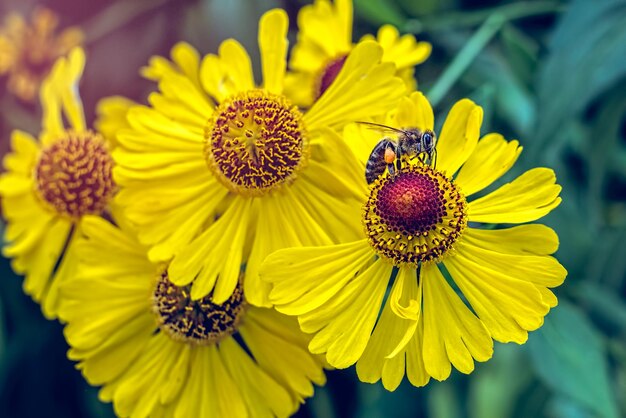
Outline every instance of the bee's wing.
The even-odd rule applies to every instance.
[[[407,134],[404,130],[391,127],[386,125],[371,122],[359,121],[354,122],[358,124],[364,125],[369,129],[373,129],[382,132],[401,134]]]

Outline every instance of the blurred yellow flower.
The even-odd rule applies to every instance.
[[[344,70],[330,89],[305,113],[293,104],[283,88],[286,66],[288,18],[283,10],[272,10],[261,16],[258,36],[263,76],[262,86],[255,85],[250,59],[244,48],[234,39],[223,41],[218,55],[207,55],[202,60],[193,48],[183,42],[172,49],[173,63],[161,58],[154,58],[143,74],[159,82],[159,92],[150,95],[150,105],[130,108],[127,119],[132,128],[117,134],[118,145],[113,154],[116,164],[114,176],[121,189],[117,199],[129,219],[138,226],[140,242],[150,246],[149,257],[155,261],[171,261],[168,273],[173,283],[182,286],[191,285],[191,297],[198,300],[211,292],[215,304],[226,301],[237,286],[241,266],[245,263],[246,277],[244,291],[249,302],[257,306],[267,306],[267,286],[258,279],[258,267],[265,257],[274,250],[286,247],[329,244],[357,238],[361,230],[358,203],[366,193],[360,178],[359,164],[336,132],[349,122],[382,114],[397,103],[405,91],[402,81],[394,75],[394,64],[379,62],[383,51],[375,42],[365,41],[356,46],[346,61]]]
[[[315,0],[313,4],[302,7],[298,15],[298,29],[297,42],[292,49],[288,72],[285,81],[285,91],[295,104],[304,107],[310,107],[329,87],[335,80],[343,67],[346,59],[354,47],[352,40],[352,21],[353,15],[352,0]],[[385,25],[379,29],[376,37],[368,34],[361,39],[377,41],[383,49],[382,61],[394,63],[397,68],[397,75],[403,79],[409,91],[415,91],[414,66],[425,61],[431,53],[431,45],[426,42],[417,42],[414,36],[409,34],[401,36],[395,26]]]
[[[3,213],[7,223],[5,231],[5,245],[2,250],[3,255],[12,259],[12,267],[16,273],[25,275],[24,290],[41,304],[44,314],[50,318],[56,315],[58,300],[58,284],[71,275],[75,264],[73,260],[74,241],[79,232],[82,217],[86,214],[99,214],[106,209],[115,191],[115,186],[112,175],[113,161],[104,137],[100,133],[87,129],[81,100],[78,94],[78,84],[84,68],[85,58],[83,50],[78,47],[69,53],[68,58],[60,58],[42,84],[41,97],[43,112],[42,129],[38,139],[23,131],[15,130],[11,136],[12,152],[5,156],[3,163],[6,170],[0,177],[0,192]],[[64,126],[64,119],[68,121],[68,126]]]
[[[539,328],[550,308],[556,306],[557,299],[550,289],[562,284],[567,272],[551,254],[558,249],[558,236],[549,228],[538,223],[492,229],[477,228],[479,223],[519,224],[534,221],[548,213],[560,203],[560,189],[550,168],[535,168],[493,191],[471,201],[465,198],[486,188],[508,171],[522,151],[517,141],[507,141],[499,134],[489,134],[478,140],[483,110],[469,100],[461,100],[452,108],[443,126],[438,142],[436,167],[407,160],[396,175],[383,174],[373,182],[363,209],[364,238],[350,243],[312,248],[283,249],[269,256],[260,271],[261,278],[272,285],[270,300],[280,312],[297,316],[303,331],[315,334],[308,348],[314,353],[325,353],[329,364],[342,369],[356,363],[359,378],[367,383],[381,380],[387,389],[395,390],[406,372],[412,385],[424,386],[431,377],[442,381],[450,375],[451,365],[465,374],[474,370],[474,361],[487,361],[492,355],[493,341],[524,343],[529,331]],[[431,106],[421,93],[414,93],[392,112],[396,127],[418,127],[422,130],[433,129],[434,120]],[[385,302],[385,294],[391,279],[394,284]],[[353,136],[348,142],[368,141]]]
[[[190,299],[189,286],[177,287],[170,282],[163,265],[151,263],[146,256],[147,248],[138,243],[132,231],[123,220],[116,218],[121,227],[117,227],[101,218],[90,216],[83,220],[82,230],[84,237],[78,243],[78,257],[81,263],[75,275],[61,286],[62,302],[59,315],[66,322],[65,335],[71,347],[67,357],[79,362],[78,367],[91,385],[103,385],[99,395],[101,401],[112,402],[119,417],[205,417],[288,416],[295,412],[304,399],[313,395],[313,384],[324,385],[325,377],[321,359],[309,353],[306,347],[310,339],[299,330],[296,320],[270,309],[251,306],[246,302],[240,281],[233,293],[221,306],[212,303],[209,296],[196,300]]]
[[[57,59],[68,54],[72,48],[80,45],[83,40],[83,33],[78,27],[70,27],[57,34],[58,16],[49,9],[37,8],[32,13],[30,26],[18,13],[11,13],[6,17],[3,25],[0,29],[0,75],[8,74],[7,88],[10,92],[23,101],[31,102],[36,99],[41,82],[48,74]]]

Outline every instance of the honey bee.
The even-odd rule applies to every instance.
[[[409,159],[418,158],[423,162],[429,165],[436,166],[436,146],[437,140],[434,132],[430,130],[421,131],[420,129],[412,127],[403,129],[399,129],[376,123],[360,121],[356,123],[367,125],[378,130],[390,132],[397,134],[397,139],[386,136],[381,139],[373,149],[366,164],[365,177],[368,184],[370,184],[383,174],[386,168],[393,177],[398,169],[398,172],[402,166],[402,156],[406,155]]]

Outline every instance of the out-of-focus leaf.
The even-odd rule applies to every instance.
[[[453,7],[456,2],[455,0],[422,0],[418,1],[412,0],[397,0],[400,5],[410,14],[415,17],[427,15],[445,10],[448,10]],[[436,19],[436,15],[431,18]]]
[[[615,293],[615,292],[590,281],[582,281],[571,289],[583,304],[587,305],[602,318],[603,322],[607,322],[618,328],[622,331],[626,331],[626,302]]]
[[[528,342],[533,365],[538,376],[556,393],[568,397],[590,411],[607,418],[618,418],[618,410],[607,370],[606,351],[602,339],[586,316],[565,300],[561,300],[559,306],[551,311],[541,329],[531,335]]]
[[[308,408],[311,412],[313,418],[335,418],[336,414],[334,409],[328,388],[324,387],[320,387],[315,389],[315,396],[307,402],[308,404]]]
[[[513,416],[513,412],[520,393],[526,388],[532,378],[531,372],[524,362],[524,354],[520,347],[515,345],[499,345],[495,347],[494,357],[484,365],[477,365],[477,369],[470,380],[469,407],[469,416],[476,418],[497,418]]]
[[[354,0],[354,6],[355,14],[375,25],[391,24],[398,27],[403,26],[406,19],[403,13],[394,1],[390,0]]]
[[[357,390],[358,408],[354,416],[357,418],[376,418],[380,417],[409,418],[413,418],[417,409],[423,408],[420,398],[420,394],[426,389],[418,389],[412,386],[406,378],[394,392],[390,392],[383,388],[381,381],[375,384],[359,384]]]
[[[556,396],[549,403],[547,407],[548,411],[550,417],[559,418],[596,418],[590,412],[571,400],[571,399],[566,397]]]
[[[443,381],[445,382],[438,383],[432,382],[428,399],[428,416],[434,418],[460,418],[463,416],[461,408],[462,403],[453,383],[453,381]]]
[[[538,82],[539,118],[537,132],[537,143],[533,144],[533,154],[537,155],[560,128],[573,116],[585,108],[589,102],[626,73],[626,3],[622,0],[601,0],[593,2],[586,0],[575,0],[564,15],[554,34],[550,47],[550,53],[544,63]]]
[[[524,82],[524,84],[530,84],[537,62],[537,57],[539,46],[536,41],[510,23],[503,24],[500,34],[500,38],[502,42],[504,53],[516,77]]]

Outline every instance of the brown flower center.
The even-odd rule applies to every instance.
[[[211,302],[211,294],[197,300],[191,300],[190,285],[179,287],[174,284],[169,279],[166,271],[159,276],[153,296],[153,310],[156,315],[161,329],[175,340],[200,345],[215,344],[236,332],[246,311],[247,305],[243,293],[243,287],[241,281],[236,288],[230,298],[221,305],[217,305]]]
[[[208,165],[219,180],[232,192],[245,196],[260,196],[292,182],[301,168],[305,165],[308,157],[308,142],[300,111],[285,98],[262,90],[253,90],[236,95],[221,103],[207,127],[205,137],[205,155]]]
[[[91,131],[79,132],[67,131],[64,137],[43,149],[35,168],[35,182],[37,191],[41,199],[45,202],[59,214],[75,219],[88,214],[100,214],[105,208],[115,191],[115,186],[112,175],[113,160],[106,146],[103,138],[98,134]]]
[[[454,183],[443,174],[430,167],[407,165],[394,176],[379,177],[372,185],[370,196],[364,208],[363,222],[371,245],[379,255],[390,260],[396,265],[416,265],[420,262],[438,261],[449,252],[467,224],[466,200]]]

